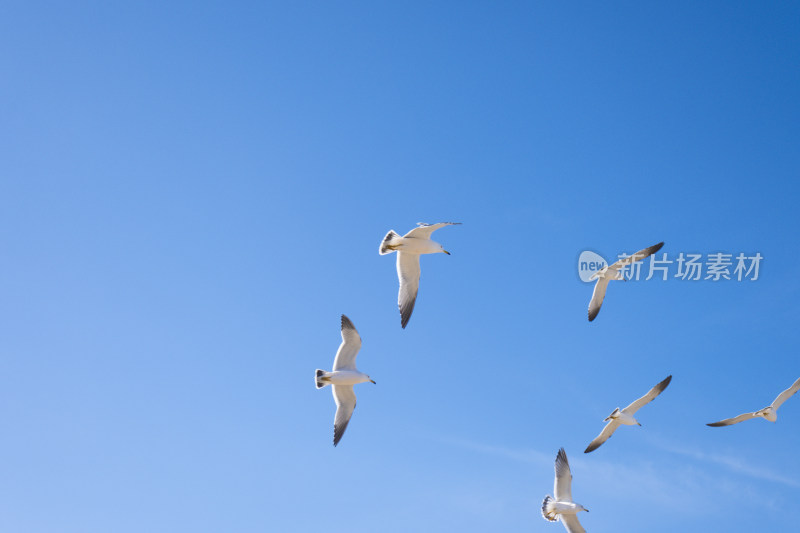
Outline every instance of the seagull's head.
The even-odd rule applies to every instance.
[[[608,267],[606,264],[606,266],[599,270],[594,273],[589,279],[589,281],[592,281],[605,278],[608,271]]]

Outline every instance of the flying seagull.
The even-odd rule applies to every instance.
[[[589,306],[588,311],[588,320],[593,321],[599,312],[610,280],[625,280],[620,270],[624,267],[649,256],[660,250],[665,243],[661,242],[657,244],[642,250],[628,257],[621,259],[614,263],[605,267],[593,275],[589,280],[597,279]]]
[[[460,224],[451,222],[444,222],[434,224],[418,223],[418,227],[413,229],[402,237],[393,230],[388,231],[379,248],[379,255],[385,255],[397,250],[397,269],[400,285],[398,299],[398,304],[401,316],[401,327],[405,328],[413,311],[419,286],[420,272],[419,256],[423,254],[442,253],[450,255],[440,244],[430,239],[431,234],[436,230],[444,226]]]
[[[714,427],[727,426],[758,417],[761,417],[772,422],[776,422],[777,418],[777,409],[790,397],[800,390],[800,378],[798,378],[789,388],[779,394],[771,405],[755,412],[741,414],[733,418],[725,419],[718,422],[706,424],[709,426]]]
[[[633,416],[639,409],[653,400],[671,383],[672,376],[670,375],[654,387],[646,394],[621,410],[617,407],[604,421],[608,422],[599,435],[589,444],[584,453],[588,453],[593,451],[599,447],[607,440],[611,437],[614,432],[621,424],[630,425],[641,425]]]
[[[585,533],[585,529],[581,526],[576,514],[581,511],[589,511],[581,505],[573,502],[571,494],[571,486],[572,476],[565,451],[562,447],[558,452],[555,462],[555,470],[554,497],[546,496],[542,504],[542,514],[545,519],[551,521],[561,520],[568,533]]]
[[[361,345],[361,339],[353,324],[347,316],[341,314],[341,335],[343,340],[336,354],[332,372],[316,369],[315,380],[317,390],[331,384],[333,395],[337,408],[334,423],[334,433],[333,446],[337,445],[342,437],[356,406],[356,397],[354,393],[353,386],[360,383],[369,382],[375,383],[368,375],[356,370],[355,360]]]

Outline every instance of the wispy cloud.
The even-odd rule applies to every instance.
[[[653,460],[639,459],[627,461],[608,461],[595,457],[588,458],[580,454],[569,455],[574,472],[579,472],[583,489],[587,492],[598,492],[613,494],[630,502],[638,502],[667,509],[672,513],[695,515],[721,510],[732,505],[742,505],[755,499],[764,500],[763,487],[754,484],[753,480],[775,482],[794,488],[800,488],[800,482],[785,476],[756,467],[736,458],[673,447],[665,447],[662,443],[657,446],[665,451],[691,460],[672,460],[663,456]],[[440,438],[444,442],[480,453],[551,470],[556,450],[545,452],[530,448],[520,449],[459,439]],[[730,473],[721,475],[708,469],[708,463],[718,464],[726,468]],[[780,505],[768,497],[762,504],[769,508]]]
[[[634,498],[641,501],[654,502],[664,505],[676,505],[685,500],[689,482],[697,476],[677,475],[674,469],[669,469],[669,473],[659,472],[651,464],[616,464],[594,458],[588,460],[578,455],[570,455],[570,461],[575,471],[580,471],[584,485],[588,490],[592,484],[605,490],[619,494],[632,493]],[[487,444],[464,440],[442,438],[446,443],[512,461],[521,462],[552,470],[556,450],[545,452],[533,449],[515,449],[503,446]]]
[[[532,449],[519,450],[506,447],[475,442],[462,439],[439,437],[438,440],[467,449],[491,455],[503,457],[512,460],[532,464],[547,464],[551,463],[556,455],[550,453],[546,454]]]
[[[800,481],[752,464],[741,458],[714,453],[709,453],[673,445],[666,444],[653,441],[658,447],[668,452],[675,454],[693,458],[698,461],[705,462],[709,462],[723,466],[727,468],[732,472],[761,480],[780,483],[790,487],[800,488]]]

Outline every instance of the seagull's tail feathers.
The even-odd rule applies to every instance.
[[[393,230],[390,230],[386,235],[381,243],[379,250],[379,255],[385,255],[395,251],[395,249],[392,244],[392,241],[396,239],[401,239],[402,237]]]
[[[327,385],[330,385],[330,383],[322,380],[322,377],[327,373],[323,370],[317,368],[315,376],[315,380],[316,388],[318,389],[322,388]]]
[[[542,516],[547,520],[553,522],[557,520],[557,515],[555,511],[555,502],[552,497],[548,495],[544,499],[542,503]]]

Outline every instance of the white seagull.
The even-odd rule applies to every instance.
[[[611,437],[614,432],[621,424],[630,425],[641,425],[633,416],[639,409],[657,397],[671,382],[672,376],[670,375],[654,387],[646,394],[621,410],[617,407],[604,421],[608,422],[599,435],[589,444],[584,453],[588,453],[593,451],[599,447],[607,440]]]
[[[565,451],[562,447],[556,456],[555,467],[554,497],[546,496],[542,504],[542,514],[545,519],[551,521],[561,520],[568,533],[585,533],[585,529],[581,525],[576,515],[581,511],[589,511],[581,505],[573,502],[571,494],[571,484],[572,476]]]
[[[790,397],[800,390],[800,378],[798,378],[789,388],[779,394],[771,405],[755,412],[741,414],[733,418],[725,419],[718,422],[706,424],[709,426],[714,427],[727,426],[758,417],[761,417],[771,422],[776,422],[777,418],[777,409]]]
[[[423,254],[442,253],[450,255],[440,244],[430,239],[431,234],[436,230],[444,226],[460,224],[451,222],[443,222],[434,224],[418,223],[418,227],[413,229],[402,237],[393,230],[388,231],[379,248],[380,255],[385,255],[397,250],[397,269],[400,285],[398,299],[398,304],[401,316],[401,327],[405,328],[413,311],[419,286],[420,272],[419,256]]]
[[[341,333],[343,341],[338,350],[335,359],[332,372],[316,369],[315,382],[318,389],[331,385],[334,399],[337,406],[334,424],[334,434],[333,445],[337,445],[342,437],[356,406],[356,398],[353,388],[354,384],[369,382],[375,383],[368,375],[356,370],[355,360],[361,346],[361,339],[353,324],[347,316],[341,315]]]
[[[660,243],[639,251],[628,257],[621,259],[614,263],[605,267],[593,275],[589,280],[597,279],[589,306],[588,311],[588,320],[593,321],[599,312],[602,305],[609,281],[614,280],[621,280],[626,281],[620,270],[624,267],[649,256],[660,250],[664,243]]]

